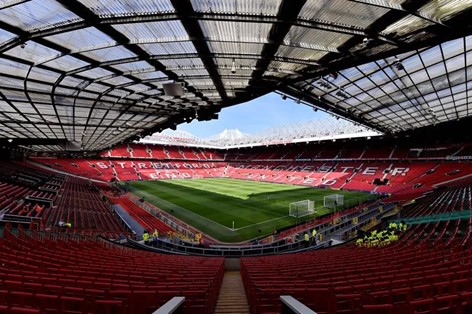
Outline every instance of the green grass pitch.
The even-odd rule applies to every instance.
[[[216,239],[225,242],[240,242],[266,235],[271,235],[274,229],[278,230],[312,218],[328,214],[331,210],[323,207],[323,197],[332,194],[343,194],[345,205],[353,206],[376,196],[361,192],[337,191],[326,189],[318,189],[300,186],[224,178],[207,178],[205,179],[196,179],[130,182],[130,188],[133,193],[160,208]],[[317,212],[313,215],[297,219],[289,216],[289,203],[308,199],[314,201]]]

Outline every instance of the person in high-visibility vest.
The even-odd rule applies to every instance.
[[[142,236],[143,240],[144,240],[144,244],[147,245],[149,244],[149,234],[147,230],[145,230]]]
[[[305,246],[308,247],[310,242],[310,237],[308,233],[309,232],[305,232],[304,237],[305,242]]]
[[[405,221],[403,219],[400,224],[400,231],[405,232],[406,232],[407,228],[407,225]]]
[[[315,245],[317,244],[316,238],[317,234],[317,232],[315,228],[312,230],[312,244]]]
[[[159,233],[157,230],[158,229],[155,229],[152,235],[152,245],[153,247],[157,247],[158,243],[158,239]]]

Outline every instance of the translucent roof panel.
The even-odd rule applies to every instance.
[[[178,53],[183,54],[194,53],[196,54],[197,52],[193,44],[190,42],[181,41],[183,42],[162,42],[155,44],[144,44],[140,45],[145,51],[151,55],[158,55],[156,56],[165,55],[170,55]]]
[[[75,69],[85,67],[89,65],[90,64],[86,62],[79,59],[78,58],[67,55],[55,59],[44,63],[43,64],[43,65],[48,67],[67,72]]]
[[[227,42],[213,41],[208,43],[210,51],[215,53],[222,52],[229,54],[235,54],[252,55],[259,56],[264,46],[262,43],[258,43],[236,42]]]
[[[219,0],[207,1],[191,0],[192,5],[195,11],[202,12],[231,13],[237,12],[239,14],[245,14],[258,15],[258,14],[271,16],[275,16],[279,10],[279,6],[282,0],[261,1],[259,0]]]
[[[244,23],[216,21],[199,21],[201,27],[206,37],[213,41],[245,42],[254,43],[266,43],[268,39],[269,31],[272,25],[268,23],[254,23],[248,22]]]
[[[162,42],[182,40],[188,40],[188,35],[180,21],[163,21],[161,22],[139,23],[114,25],[113,27],[131,40],[135,41],[137,43],[143,43]]]
[[[345,34],[336,34],[332,32],[311,29],[305,27],[293,26],[285,37],[284,42],[285,45],[299,47],[307,48],[325,51],[331,51],[336,52],[338,47],[343,44],[353,36]]]
[[[110,44],[113,44],[114,42],[111,38],[97,29],[93,27],[82,29],[45,37],[49,40],[54,43],[60,44],[71,50],[77,51],[84,50],[88,50],[87,47],[92,47],[88,49],[92,49],[94,47],[104,47]]]
[[[314,49],[302,48],[296,48],[288,46],[282,45],[281,45],[276,55],[277,56],[288,58],[292,58],[298,60],[311,61],[315,61],[320,59],[328,53],[327,51],[322,51]]]
[[[408,16],[392,24],[386,28],[383,32],[389,35],[401,36],[417,30],[425,28],[428,26],[434,25],[434,22],[429,21],[423,18],[415,16]]]
[[[144,69],[152,69],[151,65],[148,62],[144,61],[135,61],[137,62],[132,62],[126,63],[116,64],[112,66],[114,68],[124,72],[131,71],[136,71]]]
[[[161,60],[161,63],[168,69],[177,69],[188,68],[186,69],[195,68],[203,68],[204,66],[202,60],[199,58],[187,58],[185,59],[165,59]]]
[[[434,19],[440,21],[446,21],[455,15],[459,13],[464,10],[470,9],[472,6],[472,0],[439,0],[437,1],[433,1],[426,4],[419,10],[421,16]]]
[[[108,60],[107,61],[117,60],[136,57],[136,55],[128,49],[122,46],[113,46],[111,47],[94,49],[90,51],[81,52],[80,54],[98,61]]]
[[[158,1],[150,0],[117,1],[113,0],[80,0],[80,2],[87,6],[96,14],[101,17],[128,16],[131,14],[149,14],[149,12],[156,13],[167,13],[174,12],[174,8],[171,4],[170,0],[160,0]]]
[[[33,41],[29,41],[24,47],[17,46],[4,53],[7,55],[14,56],[34,63],[38,60],[45,59],[49,58],[58,54],[58,51],[52,49],[43,45],[37,43]]]
[[[352,26],[360,29],[364,29],[381,17],[391,10],[390,9],[377,6],[367,6],[363,4],[354,2],[347,2],[343,0],[308,0],[300,12],[299,17],[310,20],[327,22],[339,25]]]
[[[11,39],[15,37],[16,35],[3,29],[0,29],[0,43],[4,42]]]
[[[44,28],[48,28],[64,22],[77,21],[81,20],[78,16],[55,1],[47,1],[31,0],[33,1],[28,1],[0,10],[0,20],[10,24],[15,25],[23,30],[27,31]]]

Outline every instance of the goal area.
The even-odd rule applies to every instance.
[[[333,195],[328,195],[324,197],[324,207],[326,208],[335,209],[343,206],[344,204],[344,195],[338,194],[331,194]]]
[[[309,215],[315,213],[314,202],[315,201],[307,200],[301,200],[303,201],[293,202],[289,204],[289,216],[295,217],[297,218]]]

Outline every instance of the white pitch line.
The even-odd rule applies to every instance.
[[[249,225],[239,228],[234,229],[233,231],[237,231],[247,228],[255,226],[266,223],[276,220],[277,220],[288,217],[288,215],[286,216],[278,217],[273,219],[257,223],[250,225]]]
[[[186,209],[175,204],[160,198],[147,192],[142,191],[142,193],[144,193],[150,196],[158,199],[163,202],[165,202],[171,204],[177,208],[178,208],[183,211],[193,214],[203,219],[212,223],[220,226],[231,231],[233,231],[233,229],[231,228],[214,221],[198,214],[192,211]]]

